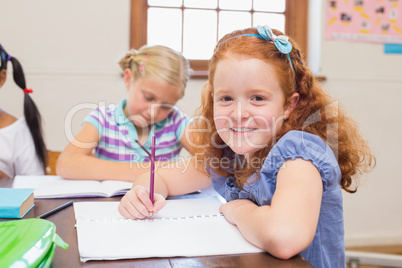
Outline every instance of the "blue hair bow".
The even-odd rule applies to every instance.
[[[265,39],[269,41],[272,41],[274,44],[278,49],[280,51],[284,54],[289,54],[292,50],[292,45],[289,41],[289,37],[282,35],[277,36],[273,33],[271,28],[267,25],[263,26],[257,26],[257,30],[261,36]]]
[[[245,36],[255,36],[264,39],[273,43],[278,50],[282,53],[287,55],[289,59],[291,67],[294,70],[292,62],[290,57],[289,54],[292,50],[292,45],[289,41],[289,37],[282,35],[276,36],[268,25],[264,25],[266,26],[257,26],[257,30],[259,34],[260,35],[252,34],[242,34]]]

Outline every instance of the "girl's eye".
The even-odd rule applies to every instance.
[[[155,99],[151,96],[144,95],[144,98],[148,101],[150,102],[154,100]]]
[[[171,110],[173,106],[174,105],[163,105],[162,104],[161,109],[168,111],[166,110]]]
[[[227,96],[225,98],[224,96],[221,100],[225,102],[232,101],[232,98]]]
[[[259,96],[255,96],[251,99],[257,101],[262,101],[265,99],[263,97]]]

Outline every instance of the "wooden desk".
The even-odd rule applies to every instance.
[[[75,219],[73,205],[46,218],[46,220],[52,221],[56,226],[56,233],[70,246],[65,251],[57,246],[52,267],[56,268],[61,267],[159,267],[254,267],[314,267],[298,255],[289,260],[280,260],[267,253],[210,256],[192,257],[151,258],[147,259],[135,259],[108,261],[89,261],[85,263],[80,262],[77,240],[77,233],[75,227]],[[34,218],[56,207],[65,203],[72,199],[35,199],[35,205],[33,209],[27,213],[24,219],[30,218]],[[111,198],[73,198],[74,202],[85,201],[119,201],[122,197],[115,197]],[[0,179],[0,187],[11,187],[12,183],[12,179]]]

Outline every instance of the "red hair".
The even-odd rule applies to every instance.
[[[233,158],[234,154],[229,147],[225,148],[225,144],[217,134],[214,122],[213,105],[213,83],[217,63],[229,55],[239,55],[259,59],[269,64],[273,67],[285,99],[283,106],[296,91],[300,95],[298,103],[283,124],[271,141],[267,141],[267,146],[252,155],[260,159],[258,167],[247,165],[226,168],[221,165],[211,168],[217,175],[226,177],[234,175],[236,179],[235,185],[242,188],[247,179],[255,173],[262,165],[274,143],[291,130],[298,130],[318,135],[330,146],[338,160],[342,175],[340,185],[345,191],[353,193],[357,191],[358,181],[353,175],[368,171],[375,166],[375,158],[371,153],[367,142],[363,139],[355,122],[346,116],[340,108],[322,89],[312,73],[305,65],[298,45],[292,39],[288,40],[292,43],[293,48],[289,55],[292,61],[293,69],[286,54],[281,53],[271,42],[258,37],[242,36],[244,34],[259,34],[255,28],[250,28],[236,31],[224,36],[217,44],[210,62],[209,77],[203,89],[202,96],[202,105],[198,110],[200,117],[204,119],[196,121],[198,128],[211,130],[207,132],[200,132],[193,137],[197,144],[208,145],[204,148],[194,148],[193,153],[208,163],[209,159],[226,157],[229,153]],[[280,31],[273,29],[274,34],[281,35]]]

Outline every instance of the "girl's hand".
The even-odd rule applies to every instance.
[[[118,208],[121,215],[127,218],[132,219],[144,219],[151,216],[156,213],[165,206],[166,202],[165,198],[159,194],[154,193],[154,203],[153,205],[150,199],[148,190],[144,186],[138,185],[134,187],[124,195],[120,203]]]
[[[240,218],[238,217],[243,217],[248,215],[252,209],[252,208],[257,206],[253,203],[253,202],[247,199],[240,199],[236,200],[230,201],[222,205],[219,210],[225,217],[230,223],[236,226],[236,220]]]

